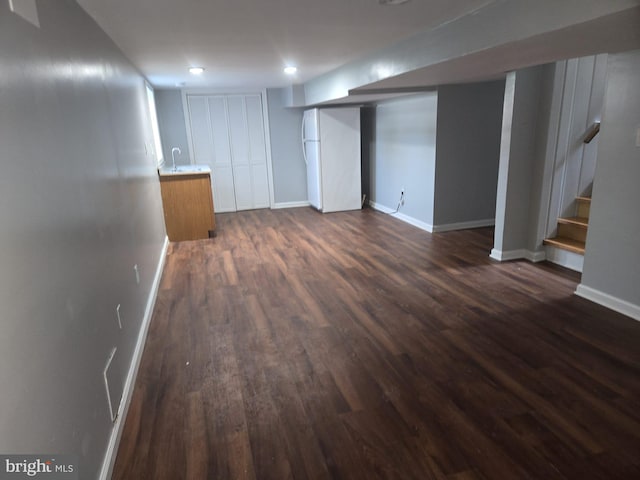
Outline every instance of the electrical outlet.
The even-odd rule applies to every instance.
[[[136,283],[137,284],[141,283],[140,282],[140,278],[138,266],[136,263],[133,268],[135,273]]]

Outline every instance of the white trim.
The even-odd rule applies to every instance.
[[[495,218],[486,219],[470,221],[453,223],[436,225],[433,226],[433,233],[442,232],[469,229],[493,226],[495,225]]]
[[[290,208],[309,207],[310,203],[307,201],[299,201],[295,202],[284,202],[274,203],[271,208],[274,209],[285,209]]]
[[[542,261],[546,259],[546,255],[544,251],[533,251],[525,249],[520,249],[507,251],[503,251],[493,248],[489,256],[494,259],[500,261],[507,261],[521,259],[525,259],[532,262],[536,263]]]
[[[100,473],[99,480],[107,480],[111,478],[119,444],[123,430],[125,421],[132,397],[135,382],[142,356],[153,311],[155,304],[165,263],[167,250],[169,243],[169,238],[165,236],[164,243],[162,248],[155,275],[148,298],[142,323],[138,336],[137,342],[127,376],[122,395],[123,400],[120,405],[120,411],[113,425],[107,448]]]
[[[587,286],[581,283],[577,287],[575,294],[581,297],[627,316],[635,320],[640,321],[640,306],[634,304],[611,295]]]
[[[493,248],[489,256],[494,259],[500,261],[506,261],[526,258],[526,250],[522,249],[506,251],[502,251],[495,248]]]
[[[374,209],[383,213],[389,214],[391,216],[416,227],[427,232],[432,233],[433,231],[433,226],[420,220],[414,218],[401,213],[396,212],[392,209],[383,205],[377,203],[369,199],[369,206]]]
[[[538,251],[536,251],[526,250],[526,256],[527,260],[532,261],[530,262],[536,263],[547,260],[546,250]]]
[[[406,215],[401,213],[396,213],[391,215],[405,222],[430,233],[433,233],[433,225],[427,223]]]
[[[194,88],[189,87],[181,89],[181,92],[185,95],[199,95],[208,96],[212,95],[216,96],[225,95],[251,95],[260,94],[266,89],[263,87],[204,87]]]
[[[549,245],[545,246],[547,260],[553,263],[578,272],[582,272],[583,268],[584,259],[583,255]]]
[[[369,200],[368,203],[370,207],[374,209],[383,213],[389,214],[393,214],[394,210],[390,208],[375,202],[373,200]]]

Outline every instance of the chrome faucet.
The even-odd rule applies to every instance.
[[[173,164],[173,170],[174,172],[178,170],[177,169],[175,157],[175,155],[176,151],[178,155],[181,155],[181,151],[180,148],[176,147],[173,147],[171,151],[172,158]]]

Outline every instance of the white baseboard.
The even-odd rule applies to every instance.
[[[286,202],[274,203],[271,209],[283,209],[290,208],[309,207],[310,205],[311,204],[307,201],[300,201],[298,202]]]
[[[546,259],[546,255],[544,251],[532,251],[525,249],[521,249],[506,251],[498,250],[493,248],[490,254],[490,257],[496,260],[501,261],[507,261],[521,259],[525,259],[535,263],[542,261]]]
[[[526,250],[522,249],[506,251],[499,250],[495,248],[491,249],[490,257],[499,261],[507,261],[526,258]]]
[[[536,251],[526,250],[526,259],[534,263],[536,263],[547,260],[546,250],[538,251]]]
[[[433,226],[420,220],[414,218],[398,212],[394,213],[395,211],[390,208],[370,200],[369,202],[369,206],[374,209],[383,213],[388,214],[404,222],[412,225],[427,232],[432,233],[433,231]]]
[[[572,270],[579,272],[583,271],[584,256],[579,254],[555,247],[549,245],[545,247],[547,260],[551,262]]]
[[[383,213],[389,214],[393,214],[394,210],[381,204],[375,202],[369,199],[368,203],[370,207],[374,209]]]
[[[144,315],[133,356],[129,369],[123,391],[123,399],[118,417],[114,423],[100,473],[99,480],[108,480],[111,478],[119,444],[123,430],[125,421],[131,401],[135,383],[145,344],[152,315],[155,304],[165,263],[167,250],[169,244],[169,240],[166,235],[160,257],[147,301]]]
[[[492,219],[487,219],[470,221],[436,225],[433,226],[433,233],[441,232],[470,229],[477,228],[486,227],[495,225],[495,218],[490,218]]]
[[[403,221],[427,232],[432,233],[433,231],[433,227],[432,225],[414,218],[401,213],[390,214],[398,219]]]
[[[631,303],[608,294],[587,286],[583,284],[579,284],[575,292],[576,295],[606,307],[636,320],[640,321],[640,306]]]

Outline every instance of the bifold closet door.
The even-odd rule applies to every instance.
[[[260,95],[249,95],[245,97],[245,106],[247,114],[250,155],[251,176],[253,196],[254,208],[270,208],[270,201],[267,162],[266,130],[263,121],[263,112],[262,99]]]
[[[212,173],[212,184],[216,212],[225,212],[270,207],[267,167],[265,133],[262,112],[262,104],[260,95],[188,95],[187,100],[195,162],[211,165]]]

